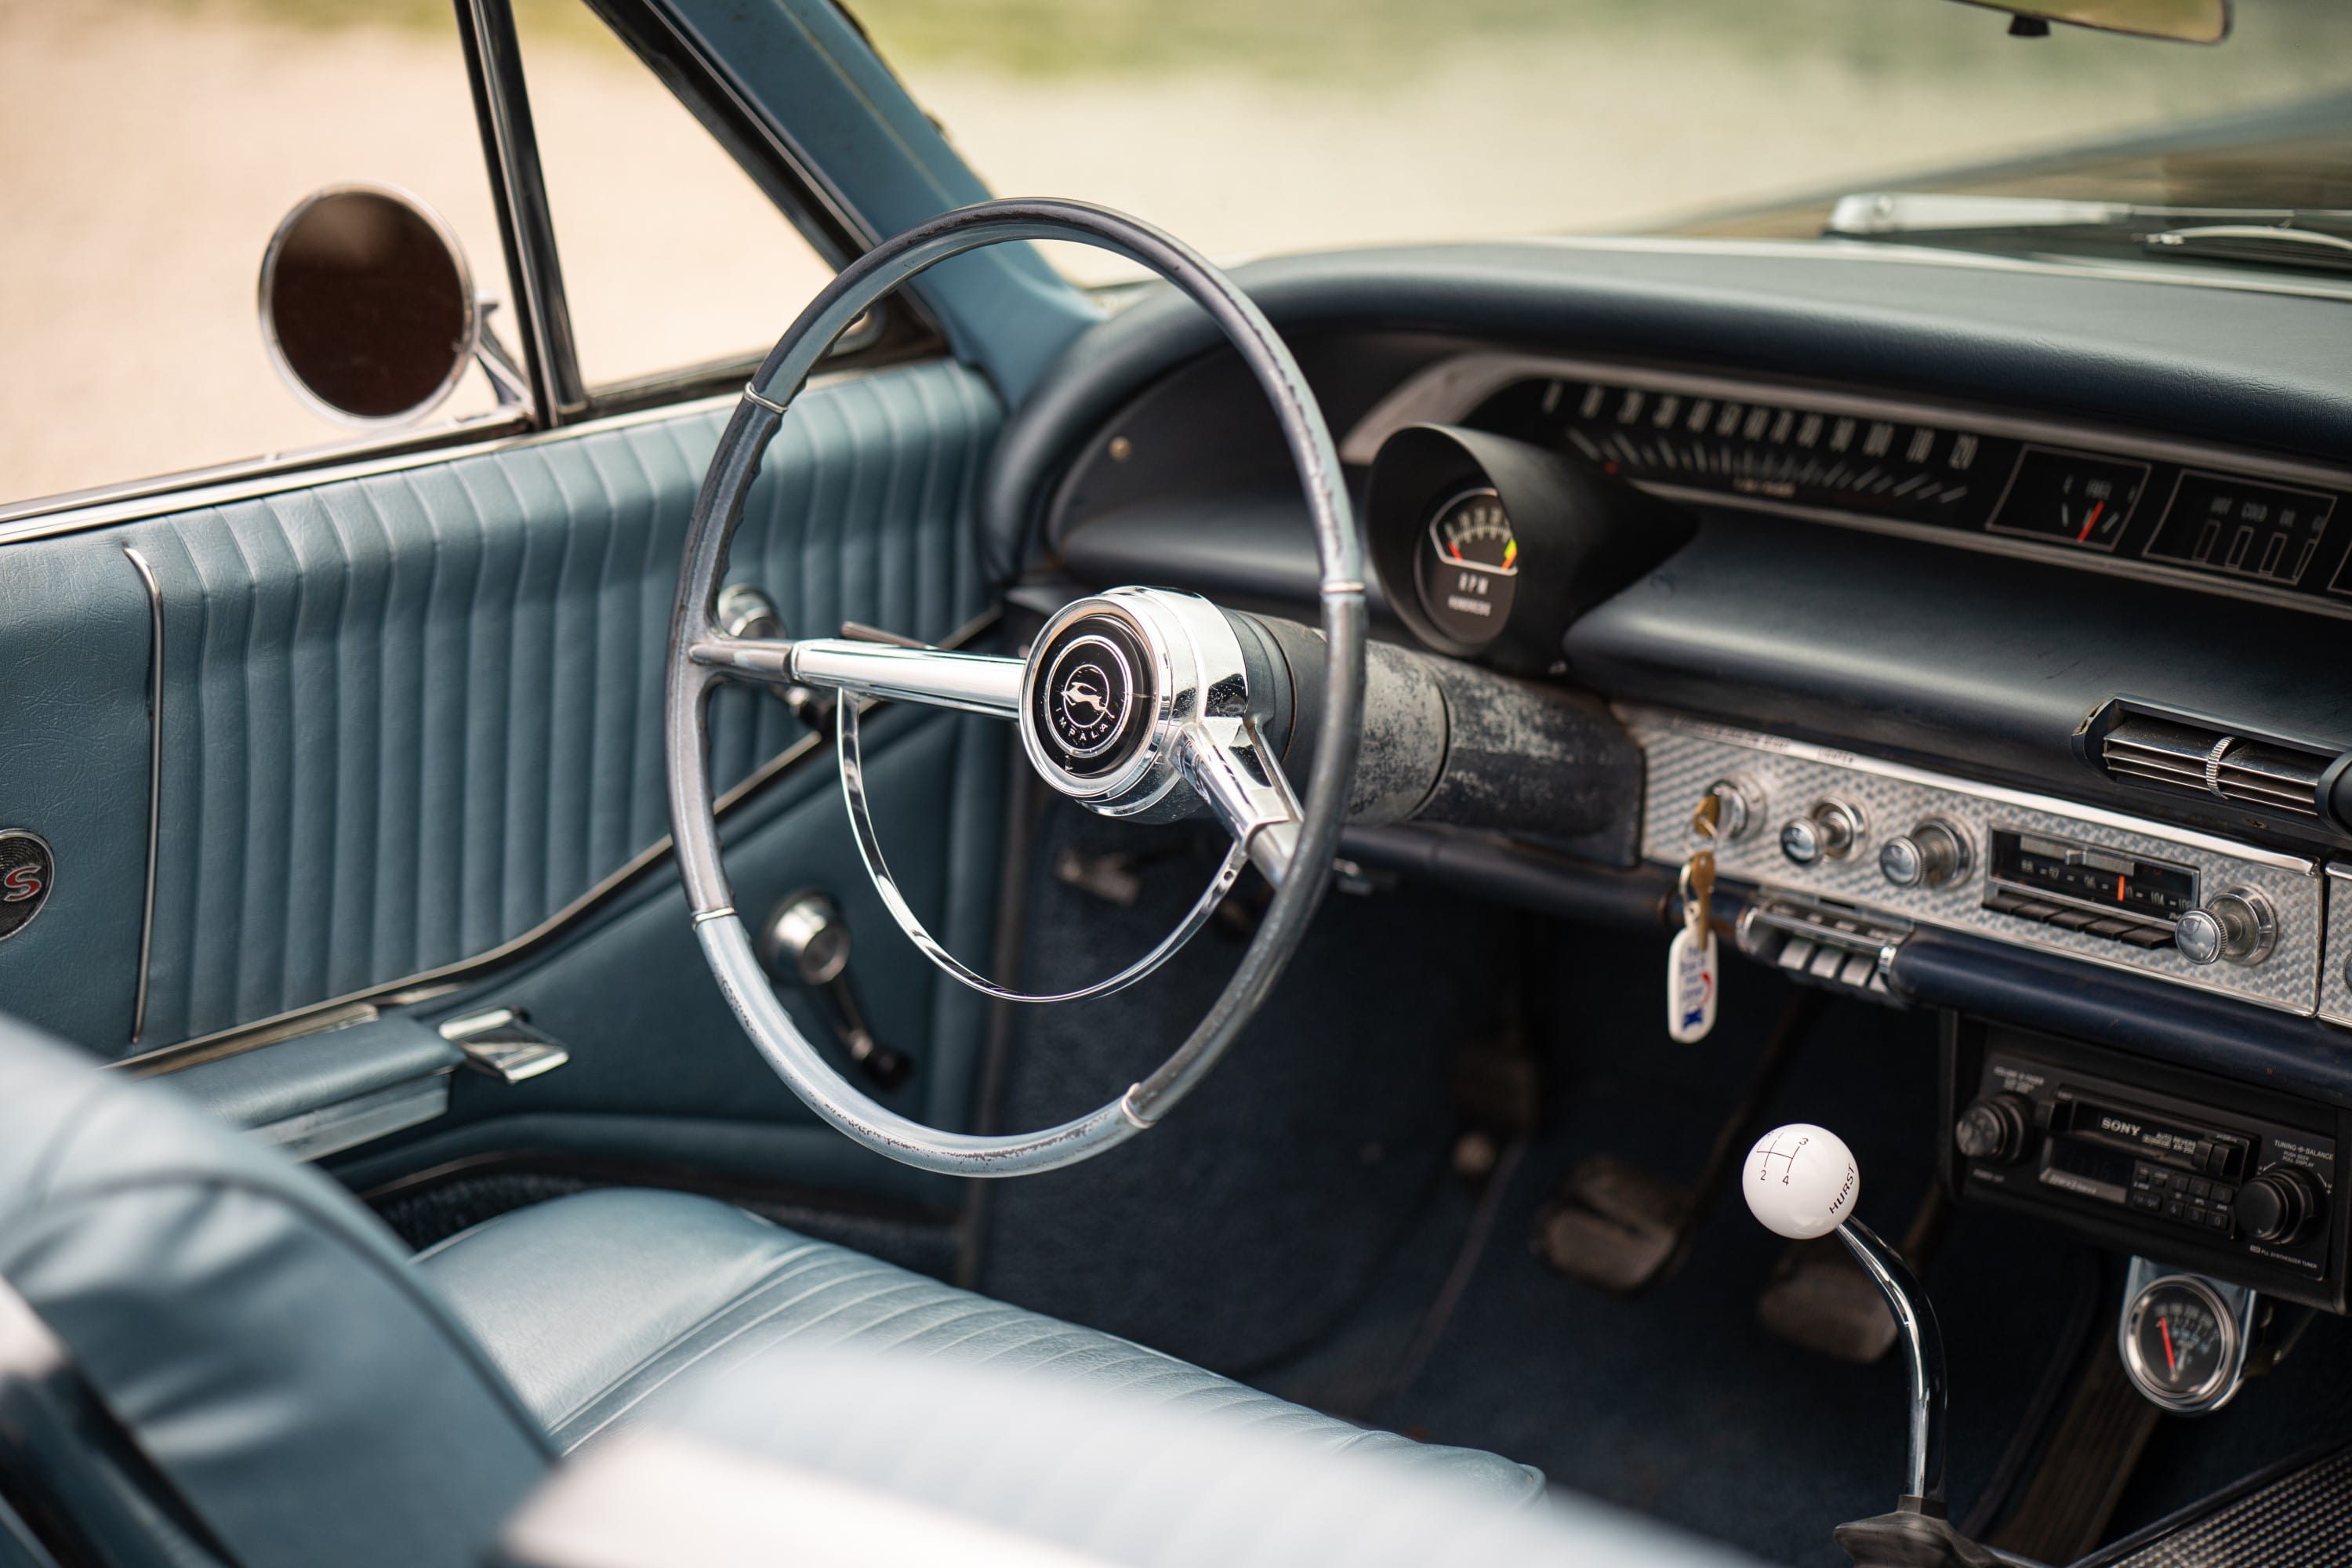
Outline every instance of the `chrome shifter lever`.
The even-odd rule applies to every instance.
[[[911,1062],[903,1053],[880,1046],[868,1024],[848,977],[849,930],[835,900],[814,889],[788,898],[778,905],[760,930],[758,946],[761,961],[774,981],[815,993],[840,1044],[855,1064],[880,1089],[894,1089],[904,1083],[911,1072]]]
[[[1790,1239],[1811,1240],[1834,1232],[1877,1286],[1896,1322],[1909,1373],[1908,1447],[1905,1490],[1893,1513],[1837,1526],[1832,1536],[1859,1568],[1975,1568],[2000,1562],[1990,1551],[1957,1532],[1946,1518],[1944,1482],[1948,1389],[1945,1356],[1937,1321],[1919,1281],[1897,1252],[1853,1216],[1860,1188],[1859,1166],[1843,1141],[1822,1127],[1799,1123],[1774,1129],[1756,1143],[1744,1164],[1741,1185],[1751,1211],[1767,1228]]]

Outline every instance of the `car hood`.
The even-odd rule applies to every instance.
[[[2352,92],[2315,99],[2284,108],[2165,128],[2162,132],[2077,144],[2014,160],[1915,173],[1761,205],[1712,212],[1648,228],[1651,233],[1708,237],[1812,238],[1822,234],[1836,199],[1857,189],[2054,198],[2185,207],[2352,208]]]

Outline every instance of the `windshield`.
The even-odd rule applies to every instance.
[[[1818,236],[1840,191],[1975,188],[2174,205],[2352,207],[2352,6],[2342,0],[2241,0],[2233,36],[2216,47],[2184,46],[2056,26],[2046,38],[2011,37],[2000,12],[1927,0],[850,0],[877,47],[993,189],[1003,195],[1063,195],[1105,202],[1159,223],[1216,258],[1365,243],[1615,231]],[[1115,258],[1077,251],[1055,259],[1082,279],[1125,276]],[[2198,145],[2103,149],[2097,157],[2047,154],[2152,137]],[[2033,160],[1958,182],[1932,173]]]

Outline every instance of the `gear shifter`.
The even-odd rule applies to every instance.
[[[1742,1188],[1751,1211],[1767,1228],[1790,1239],[1809,1240],[1834,1232],[1877,1286],[1895,1320],[1911,1377],[1906,1486],[1894,1512],[1838,1526],[1832,1535],[1858,1568],[1990,1568],[2001,1559],[1956,1531],[1948,1521],[1943,1495],[1947,1390],[1945,1359],[1937,1321],[1916,1276],[1896,1251],[1853,1216],[1860,1188],[1859,1168],[1844,1141],[1822,1127],[1797,1122],[1769,1131],[1750,1151],[1742,1171]]]

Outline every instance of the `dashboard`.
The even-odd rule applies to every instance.
[[[2018,1139],[1947,1153],[1956,1191],[2051,1213],[2132,1249],[2196,1262],[2248,1285],[2345,1310],[2349,1208],[2332,1203],[2335,1144],[2352,1132],[2352,394],[2333,367],[2352,347],[2344,301],[1773,247],[1622,244],[1437,248],[1265,263],[1237,274],[1289,336],[1340,443],[1375,570],[1376,628],[1392,641],[1601,697],[1645,759],[1630,861],[1582,867],[1512,842],[1427,829],[1409,856],[1511,897],[1544,882],[1551,909],[1665,912],[1701,799],[1719,803],[1717,916],[1745,955],[1801,982],[1950,1018],[1948,1115],[2024,1118]],[[1114,321],[1016,416],[989,484],[996,534],[1035,580],[1190,586],[1234,605],[1312,618],[1312,545],[1253,390],[1175,307],[1146,302]],[[2116,1142],[2078,1102],[2157,1131],[2148,1147]],[[2256,1224],[2233,1205],[2253,1189],[2302,1218]]]
[[[2352,617],[2352,471],[2173,439],[2138,437],[2053,421],[1935,406],[1903,398],[1799,389],[1758,380],[1488,351],[1458,355],[1427,367],[1393,392],[1350,433],[1346,457],[1368,463],[1388,436],[1409,423],[1459,424],[1582,457],[1602,470],[1677,500],[1734,504],[1823,522],[2065,562],[2070,567],[2138,575],[2325,614]]]

